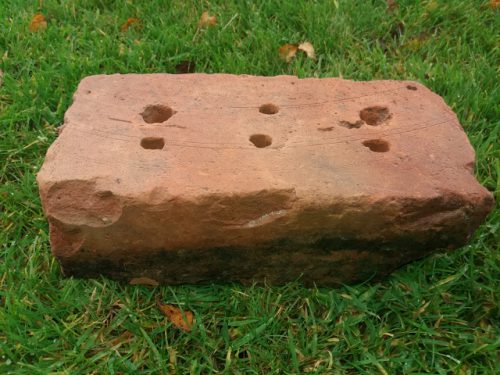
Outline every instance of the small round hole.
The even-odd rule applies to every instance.
[[[417,89],[417,87],[412,85],[408,85],[405,87],[409,90],[411,90],[416,91]]]
[[[261,134],[255,134],[251,136],[250,136],[249,140],[258,148],[264,148],[270,146],[272,143],[272,139],[269,135]]]
[[[165,143],[163,138],[157,137],[146,137],[141,140],[141,146],[145,149],[161,149],[163,148]]]
[[[380,139],[374,139],[370,140],[367,140],[361,143],[366,147],[368,147],[371,151],[376,152],[385,152],[389,151],[389,144],[387,141]]]
[[[170,107],[162,105],[148,105],[141,114],[143,119],[147,123],[160,123],[164,122],[173,116],[174,112]]]
[[[375,126],[379,125],[389,119],[391,115],[387,107],[381,106],[371,106],[373,107],[368,107],[360,111],[359,117],[360,115],[361,120],[365,121],[367,125]]]
[[[262,105],[259,108],[259,112],[265,114],[270,115],[275,114],[279,112],[279,107],[271,103],[267,103]]]

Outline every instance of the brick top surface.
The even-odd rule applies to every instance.
[[[79,86],[73,104],[66,114],[64,129],[47,154],[47,160],[40,173],[39,180],[50,183],[72,180],[95,180],[101,190],[110,190],[117,195],[159,200],[172,198],[178,195],[194,197],[205,194],[242,194],[269,189],[292,189],[303,199],[328,200],[335,196],[385,195],[404,196],[431,195],[442,189],[474,194],[484,192],[473,176],[474,152],[455,115],[440,97],[418,83],[402,81],[356,82],[334,78],[314,79],[301,79],[291,76],[268,77],[196,74],[182,75],[157,74],[145,75],[118,75],[87,76]]]

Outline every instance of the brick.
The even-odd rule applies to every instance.
[[[262,77],[219,74],[155,75],[116,75],[89,76],[80,83],[60,134],[50,148],[37,178],[43,207],[49,223],[51,247],[66,275],[89,277],[102,275],[132,283],[167,284],[232,281],[281,283],[300,278],[305,284],[334,285],[381,277],[404,264],[438,250],[457,248],[465,243],[493,207],[493,196],[477,182],[473,174],[474,152],[454,113],[440,97],[418,83],[406,81],[355,82],[336,78],[300,79],[290,76]]]

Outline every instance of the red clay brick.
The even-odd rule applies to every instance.
[[[67,275],[91,277],[101,274],[127,281],[147,280],[151,283],[186,283],[226,281],[283,283],[300,277],[306,283],[325,285],[352,282],[386,274],[403,264],[440,249],[451,249],[464,244],[494,205],[492,195],[477,182],[473,174],[474,152],[455,115],[440,97],[418,83],[405,81],[354,82],[335,78],[301,79],[289,76],[269,77],[194,74],[184,75],[131,75],[90,76],[82,81],[66,114],[63,131],[48,151],[38,179],[43,207],[49,222],[52,250]]]

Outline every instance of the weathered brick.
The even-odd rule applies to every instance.
[[[265,281],[279,283],[300,278],[305,282],[329,285],[382,276],[403,264],[440,249],[451,249],[464,244],[492,208],[493,196],[477,182],[473,174],[474,152],[455,115],[440,97],[418,83],[405,81],[354,82],[335,78],[301,79],[289,76],[269,77],[194,74],[184,75],[131,75],[90,76],[82,81],[66,114],[63,131],[48,151],[38,179],[43,207],[49,222],[52,250],[67,275],[94,277],[100,274],[134,283],[190,283],[214,281]]]

